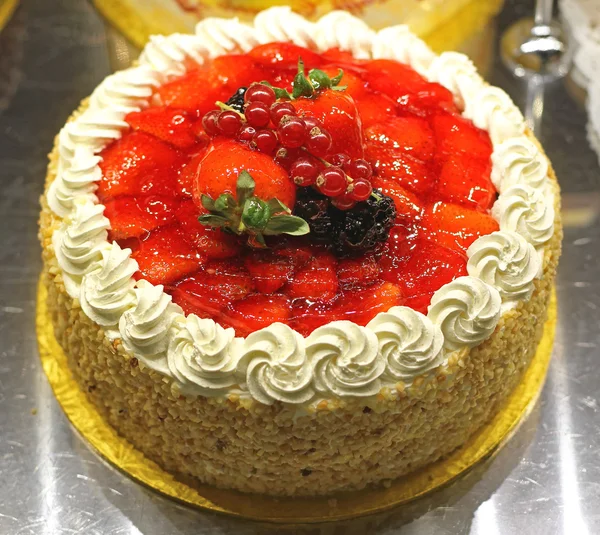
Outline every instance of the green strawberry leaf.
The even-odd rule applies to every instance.
[[[268,205],[271,211],[271,213],[276,214],[283,212],[290,214],[291,212],[290,208],[289,208],[277,198],[274,198],[268,201]]]
[[[214,200],[209,196],[204,194],[201,197],[201,202],[203,207],[207,210],[211,212],[216,211],[215,204]]]
[[[304,64],[301,58],[299,58],[298,65],[298,72],[295,77],[292,84],[293,88],[292,94],[292,98],[296,99],[302,97],[310,97],[314,94],[314,89],[310,82],[307,78],[304,71]]]
[[[293,98],[290,94],[287,90],[287,89],[275,87],[267,81],[262,81],[260,83],[269,87],[274,91],[277,100],[278,99],[290,100]]]
[[[226,212],[230,209],[234,209],[236,206],[236,201],[234,197],[229,193],[225,193],[220,195],[214,203],[214,211],[221,212]]]
[[[308,77],[315,91],[324,89],[331,88],[332,84],[332,81],[328,75],[323,71],[319,69],[312,69],[309,73]]]
[[[333,87],[338,86],[344,74],[342,69],[339,69],[338,75],[337,75],[333,78],[331,78],[331,84]],[[345,89],[348,86],[344,86]]]
[[[237,180],[236,187],[237,203],[242,206],[246,200],[253,196],[255,188],[255,184],[254,180],[250,174],[244,169],[239,175]]]
[[[266,226],[263,233],[266,235],[275,235],[283,233],[296,236],[308,234],[310,230],[307,222],[299,217],[288,215],[277,215],[271,217]]]
[[[241,217],[242,223],[250,230],[259,230],[265,228],[271,216],[271,211],[267,203],[256,197],[251,197],[245,201]]]

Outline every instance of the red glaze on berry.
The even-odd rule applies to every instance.
[[[164,286],[184,311],[215,320],[243,337],[278,320],[306,335],[328,322],[348,319],[364,326],[377,314],[393,306],[406,305],[426,314],[433,293],[447,282],[466,274],[466,248],[478,237],[499,229],[489,210],[497,195],[490,179],[492,145],[487,134],[462,117],[451,93],[441,85],[428,82],[407,66],[391,60],[354,61],[350,53],[336,49],[316,53],[286,42],[259,45],[247,54],[221,56],[158,88],[148,109],[126,115],[131,129],[101,152],[103,173],[97,192],[111,223],[110,237],[131,248],[141,269],[136,276]],[[324,247],[301,237],[266,236],[269,249],[251,249],[244,238],[199,224],[202,193],[215,198],[225,191],[236,195],[236,181],[241,170],[248,170],[256,182],[255,194],[265,200],[276,197],[292,209],[299,186],[319,189],[329,196],[329,201],[345,211],[370,196],[372,187],[393,198],[397,213],[396,222],[385,244],[360,256],[337,259]],[[274,91],[261,80],[290,91],[300,55],[307,71],[320,67],[332,78],[343,68],[345,91],[321,90],[315,98],[277,99]],[[226,102],[237,92],[239,114],[217,108],[216,101]]]

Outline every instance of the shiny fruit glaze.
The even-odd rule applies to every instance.
[[[392,306],[405,305],[425,313],[433,293],[447,282],[466,274],[466,249],[477,237],[499,229],[488,213],[497,195],[490,180],[492,146],[487,134],[462,117],[449,91],[437,84],[428,82],[409,67],[391,60],[358,61],[335,48],[320,54],[284,42],[257,46],[247,54],[223,56],[157,89],[150,108],[126,116],[131,129],[102,152],[102,174],[97,193],[111,222],[110,238],[131,249],[140,267],[137,277],[165,287],[185,312],[211,318],[243,336],[279,320],[305,335],[327,322],[346,319],[363,325]],[[341,187],[335,171],[322,176],[319,160],[305,154],[294,154],[296,127],[276,128],[282,116],[289,115],[291,105],[296,116],[323,125],[331,139],[315,138],[307,142],[323,157],[359,177],[354,200],[346,193],[337,200],[350,205],[369,196],[371,186],[392,197],[398,215],[386,244],[359,258],[338,258],[324,246],[312,245],[306,237],[271,237],[268,249],[253,250],[244,239],[200,224],[197,217],[206,212],[200,201],[201,194],[235,193],[235,179],[241,170],[249,170],[256,183],[256,195],[265,199],[276,197],[293,208],[298,187],[311,185],[328,195],[338,194]],[[290,90],[300,55],[309,69],[318,67],[333,77],[343,68],[345,92],[324,91],[315,99],[304,98],[272,104],[272,94],[256,86],[249,123],[232,138],[217,133],[240,128],[238,117],[214,113],[216,101],[226,102],[240,88],[262,80]],[[286,155],[273,154],[282,138],[290,149]]]

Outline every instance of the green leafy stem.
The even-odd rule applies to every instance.
[[[216,200],[207,195],[202,195],[201,200],[203,207],[210,213],[199,216],[199,222],[203,225],[222,229],[227,232],[239,235],[247,234],[249,238],[248,243],[255,247],[267,247],[265,236],[284,234],[297,236],[309,233],[309,227],[306,221],[296,216],[291,215],[291,210],[283,203],[276,198],[265,201],[254,195],[255,182],[250,173],[244,170],[239,174],[236,185],[236,194],[235,198],[231,193],[222,193]]]

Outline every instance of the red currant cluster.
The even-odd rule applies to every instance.
[[[290,101],[278,101],[274,88],[262,83],[254,83],[243,93],[244,104],[231,109],[209,111],[202,120],[204,129],[209,136],[222,135],[235,138],[256,150],[271,155],[285,167],[296,184],[303,187],[313,186],[324,195],[332,198],[332,203],[340,209],[348,209],[358,202],[368,199],[372,191],[370,180],[373,173],[370,163],[361,159],[351,160],[346,154],[337,154],[324,160],[332,145],[331,135],[323,126],[319,120],[313,117],[299,117],[295,108]]]
[[[352,160],[348,155],[341,153],[329,157],[329,161],[320,160],[309,154],[301,156],[290,165],[290,175],[298,186],[315,186],[320,193],[332,198],[332,204],[341,209],[349,209],[357,202],[364,201],[368,199],[372,191],[370,180],[373,174],[372,166],[363,159]]]

